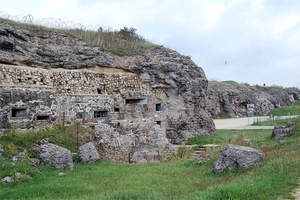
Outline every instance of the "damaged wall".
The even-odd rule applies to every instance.
[[[76,123],[85,124],[94,127],[96,132],[96,136],[95,141],[103,158],[116,162],[137,162],[154,162],[164,160],[175,153],[166,135],[166,130],[167,124],[165,110],[165,102],[155,96],[164,97],[163,91],[159,88],[153,90],[140,82],[137,76],[131,73],[115,74],[100,74],[96,72],[77,70],[39,70],[34,68],[0,65],[0,78],[1,128],[6,129],[14,126],[25,129],[33,128],[40,125],[53,124],[69,124]],[[68,91],[62,86],[61,82],[69,81],[70,75],[78,74],[71,79],[75,83]],[[104,84],[108,87],[95,90],[91,87],[84,87],[76,88],[82,83],[89,85],[102,85]],[[136,90],[125,90],[124,84],[127,87]],[[88,77],[92,74],[88,80],[81,77]],[[119,87],[118,82],[123,85]],[[56,84],[59,78],[60,83]],[[117,89],[119,89],[117,93],[114,93]]]

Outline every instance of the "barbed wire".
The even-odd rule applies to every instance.
[[[2,18],[22,23],[35,25],[44,26],[49,28],[62,29],[76,29],[85,30],[98,31],[98,30],[111,32],[115,31],[114,29],[108,26],[89,25],[87,26],[80,23],[75,23],[71,21],[64,21],[59,18],[46,18],[39,20],[35,19],[32,14],[22,15],[17,15],[15,16],[11,15],[4,11],[0,11],[0,18]]]

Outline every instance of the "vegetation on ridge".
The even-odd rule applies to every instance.
[[[295,103],[294,104],[289,106],[285,106],[280,108],[271,109],[267,114],[269,116],[282,116],[295,115],[299,115],[300,117],[300,100],[295,100]]]
[[[58,28],[49,28],[45,26],[38,25],[18,22],[2,18],[0,18],[0,23],[7,23],[15,27],[19,27],[34,33],[40,31],[62,33],[68,34],[77,38],[85,42],[90,46],[100,47],[104,50],[111,53],[119,55],[134,55],[142,53],[153,46],[153,44],[140,36],[136,33],[136,29],[126,27],[126,26],[118,31],[113,31],[100,27],[96,30],[89,30],[84,27],[80,28],[68,28],[64,27]]]

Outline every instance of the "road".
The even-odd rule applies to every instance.
[[[213,120],[217,129],[274,129],[274,126],[252,126],[253,122],[259,122],[266,121],[270,118],[268,117],[246,117],[242,118],[238,118],[222,119],[215,119]],[[298,116],[296,115],[292,115],[294,116],[285,116],[279,117],[282,119],[289,118],[293,118]]]

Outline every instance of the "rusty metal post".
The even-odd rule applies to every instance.
[[[79,135],[78,137],[79,133],[79,123],[77,122],[76,126],[77,124],[77,136],[76,134],[77,140],[77,150],[79,147],[79,143],[78,139]]]
[[[130,165],[131,163],[131,157],[129,152],[128,154],[128,159]]]
[[[63,112],[63,123],[62,124],[64,128],[65,122],[65,112]]]
[[[159,161],[161,161],[161,157],[158,149],[157,154],[158,152],[158,157]]]

